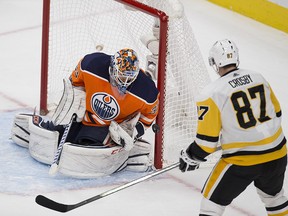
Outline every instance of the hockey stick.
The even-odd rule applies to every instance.
[[[63,147],[63,146],[65,142],[69,132],[72,124],[75,119],[76,119],[77,115],[75,114],[73,114],[70,121],[66,126],[60,142],[54,157],[54,159],[49,170],[49,174],[51,175],[55,175],[58,169],[58,165],[59,163],[60,157]]]
[[[65,204],[56,202],[42,195],[38,195],[35,200],[37,204],[50,209],[53,210],[60,212],[67,212],[74,209],[92,202],[105,197],[112,194],[134,185],[144,181],[148,179],[161,174],[175,168],[179,166],[179,162],[173,164],[162,169],[158,170],[140,178],[134,180],[123,185],[114,188],[102,193],[85,200],[75,204]]]

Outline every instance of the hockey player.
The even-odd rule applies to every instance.
[[[197,101],[198,115],[198,125],[196,138],[186,149],[181,151],[179,168],[183,172],[197,169],[200,163],[205,161],[205,157],[214,152],[219,140],[222,150],[222,155],[209,176],[202,190],[203,197],[200,210],[200,216],[219,216],[223,214],[225,207],[229,204],[253,182],[261,199],[265,206],[268,215],[288,216],[288,200],[284,195],[283,184],[287,162],[287,153],[286,140],[281,127],[281,111],[279,103],[269,84],[261,74],[248,70],[238,68],[239,63],[238,50],[234,42],[226,39],[218,41],[212,46],[209,56],[209,63],[221,77],[207,86]]]
[[[159,92],[154,82],[139,66],[139,60],[135,51],[131,49],[121,49],[112,56],[99,52],[86,55],[78,64],[68,80],[64,82],[65,87],[62,98],[53,116],[51,121],[43,121],[42,117],[21,114],[16,116],[12,130],[12,138],[17,144],[28,147],[32,157],[41,162],[51,164],[59,142],[67,134],[63,133],[64,127],[70,120],[74,113],[77,114],[77,119],[72,124],[63,148],[59,165],[59,172],[75,177],[95,177],[110,174],[121,170],[127,166],[130,170],[145,171],[151,166],[150,155],[151,147],[149,143],[141,139],[146,129],[152,125],[158,113]]]

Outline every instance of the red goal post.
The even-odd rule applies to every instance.
[[[155,134],[154,157],[154,166],[161,169],[164,164],[174,163],[178,158],[180,149],[187,146],[194,138],[197,118],[194,96],[210,81],[195,37],[185,15],[183,5],[177,0],[69,0],[58,1],[54,0],[43,0],[42,52],[40,106],[41,114],[48,113],[51,105],[57,103],[61,96],[62,84],[62,79],[68,76],[81,58],[86,54],[99,50],[112,54],[117,50],[126,46],[135,49],[140,56],[141,67],[147,70],[152,56],[156,62],[154,72],[154,78],[160,93],[159,113],[156,122],[160,127],[160,131]],[[153,52],[143,41],[143,35],[149,32],[155,36],[155,27],[159,24],[158,53]]]

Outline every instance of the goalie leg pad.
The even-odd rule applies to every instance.
[[[140,139],[135,142],[134,146],[129,153],[126,170],[137,172],[145,172],[150,170],[152,165],[151,152],[151,144],[148,142],[142,139]]]
[[[29,151],[31,156],[38,161],[47,164],[51,164],[53,161],[55,152],[57,151],[58,143],[59,132],[57,131],[51,131],[40,127],[36,125],[31,121],[29,121],[30,140],[29,143]]]
[[[59,164],[59,172],[67,176],[84,179],[110,175],[111,174],[123,170],[126,166],[127,161],[129,152],[125,151],[122,147],[117,146],[109,148],[102,146],[86,146],[69,143],[64,143]]]
[[[11,137],[12,139],[16,144],[26,148],[28,148],[29,144],[30,136],[29,126],[29,122],[32,122],[32,115],[26,114],[17,114],[14,119],[13,124],[11,131]]]

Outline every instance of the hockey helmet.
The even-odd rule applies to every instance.
[[[208,62],[209,60],[209,65],[213,67],[216,71],[217,72],[219,71],[219,67],[223,67],[227,65],[233,64],[237,64],[236,65],[237,68],[239,64],[239,56],[238,49],[236,45],[233,41],[226,39],[222,40],[216,41],[210,50],[209,55]]]
[[[134,82],[137,77],[139,73],[140,68],[139,67],[139,62],[137,54],[134,50],[125,48],[118,51],[112,56],[111,57],[111,63],[109,71],[112,85],[117,86],[118,90],[122,93],[126,93],[126,90],[129,85]]]

